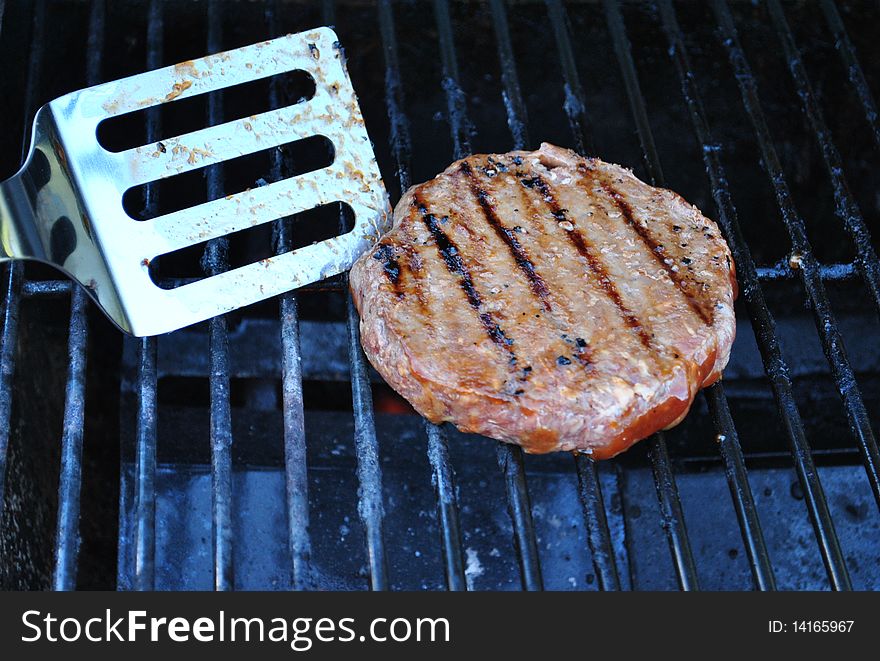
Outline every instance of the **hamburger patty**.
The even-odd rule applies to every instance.
[[[655,431],[677,424],[685,416],[697,391],[719,379],[734,340],[736,283],[731,255],[716,225],[674,192],[649,186],[623,168],[544,143],[538,151],[472,156],[456,162],[432,180],[408,189],[394,211],[393,228],[352,266],[350,284],[361,319],[362,344],[369,360],[390,385],[431,422],[453,422],[458,428],[522,446],[529,453],[577,449],[598,458],[612,457]]]

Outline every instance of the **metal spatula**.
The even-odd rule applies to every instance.
[[[387,197],[335,32],[325,27],[213,55],[68,94],[43,106],[36,115],[30,156],[18,174],[0,185],[0,259],[29,258],[53,264],[84,285],[102,310],[123,330],[141,337],[171,331],[344,271],[383,232],[390,217]],[[116,153],[104,149],[97,140],[98,124],[111,117],[299,69],[312,76],[316,90],[311,100]],[[328,167],[144,221],[133,220],[123,209],[123,195],[129,188],[320,134],[332,143],[336,156]],[[172,289],[163,289],[153,282],[148,268],[153,259],[205,241],[336,201],[346,202],[354,212],[354,229],[349,233]]]

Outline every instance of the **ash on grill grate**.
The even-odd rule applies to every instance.
[[[38,265],[3,267],[0,349],[0,585],[17,587],[447,589],[879,588],[876,428],[880,381],[876,240],[880,207],[872,177],[880,159],[875,117],[880,52],[874,36],[880,19],[878,8],[849,2],[670,3],[458,2],[216,2],[37,0],[6,0],[0,20],[0,52],[8,72],[0,82],[0,112],[10,130],[0,135],[0,172],[13,173],[31,114],[42,102],[93,81],[111,79],[279,34],[333,23],[347,52],[349,68],[391,198],[469,152],[496,152],[549,140],[633,167],[638,176],[679,191],[719,221],[735,254],[742,290],[737,341],[723,382],[698,399],[684,424],[607,464],[562,456],[528,457],[511,448],[428,425],[396,401],[363,359],[344,280],[339,278],[164,337],[124,342],[102,317],[83,313],[83,300],[58,274]],[[181,185],[152,185],[132,193],[131,212],[150,214],[185,203],[188,195],[215,196],[298,171],[297,152],[269,152],[253,162],[231,163]],[[283,221],[244,242],[208,247],[207,266],[215,270],[308,241],[294,222]],[[160,285],[173,286],[202,275],[200,253],[191,264],[160,259]],[[225,122],[241,108],[231,92],[195,111],[194,121]],[[152,111],[136,129],[154,140],[178,130],[180,121]],[[272,107],[303,92],[277,80],[248,101]],[[314,230],[339,231],[335,209]]]

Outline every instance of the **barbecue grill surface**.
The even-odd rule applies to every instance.
[[[879,9],[857,2],[500,2],[162,2],[158,0],[0,0],[0,118],[0,178],[17,170],[33,113],[41,104],[72,89],[327,23],[337,28],[391,199],[467,154],[532,149],[544,140],[630,167],[645,181],[674,189],[719,223],[736,259],[740,287],[737,339],[723,382],[704,392],[682,425],[601,466],[566,454],[524,458],[520,450],[426,424],[368,368],[358,344],[356,317],[341,277],[157,339],[122,338],[60,274],[37,264],[5,264],[0,277],[0,584],[4,588],[237,589],[339,588],[468,589],[877,589],[880,585],[880,457],[875,436],[880,408],[880,266],[876,254],[880,210],[876,184],[880,139],[875,100],[880,93]],[[348,220],[338,207],[311,218],[279,223],[158,265],[157,278],[169,287],[323,238]],[[146,218],[252,186],[322,159],[319,144],[312,153],[277,152],[209,171],[203,181],[155,184],[129,203]],[[259,95],[228,93],[197,102],[186,114],[156,111],[126,129],[146,143],[185,131],[187,120],[218,122],[245,114],[257,95],[270,108],[299,97],[302,80],[267,81]]]

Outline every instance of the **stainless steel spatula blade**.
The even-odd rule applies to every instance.
[[[344,271],[385,230],[390,218],[388,199],[335,32],[321,28],[194,60],[64,95],[42,107],[35,117],[30,157],[16,176],[0,184],[0,259],[29,258],[52,263],[85,286],[98,305],[122,330],[140,336],[169,332]],[[116,153],[104,149],[97,140],[97,126],[108,118],[295,70],[305,71],[315,82],[315,93],[310,100]],[[144,221],[132,219],[123,208],[123,194],[133,187],[312,136],[323,136],[333,144],[334,158],[330,166]],[[152,281],[149,270],[152,260],[187,247],[333,202],[345,202],[354,211],[354,229],[348,233],[172,289],[163,289]]]

